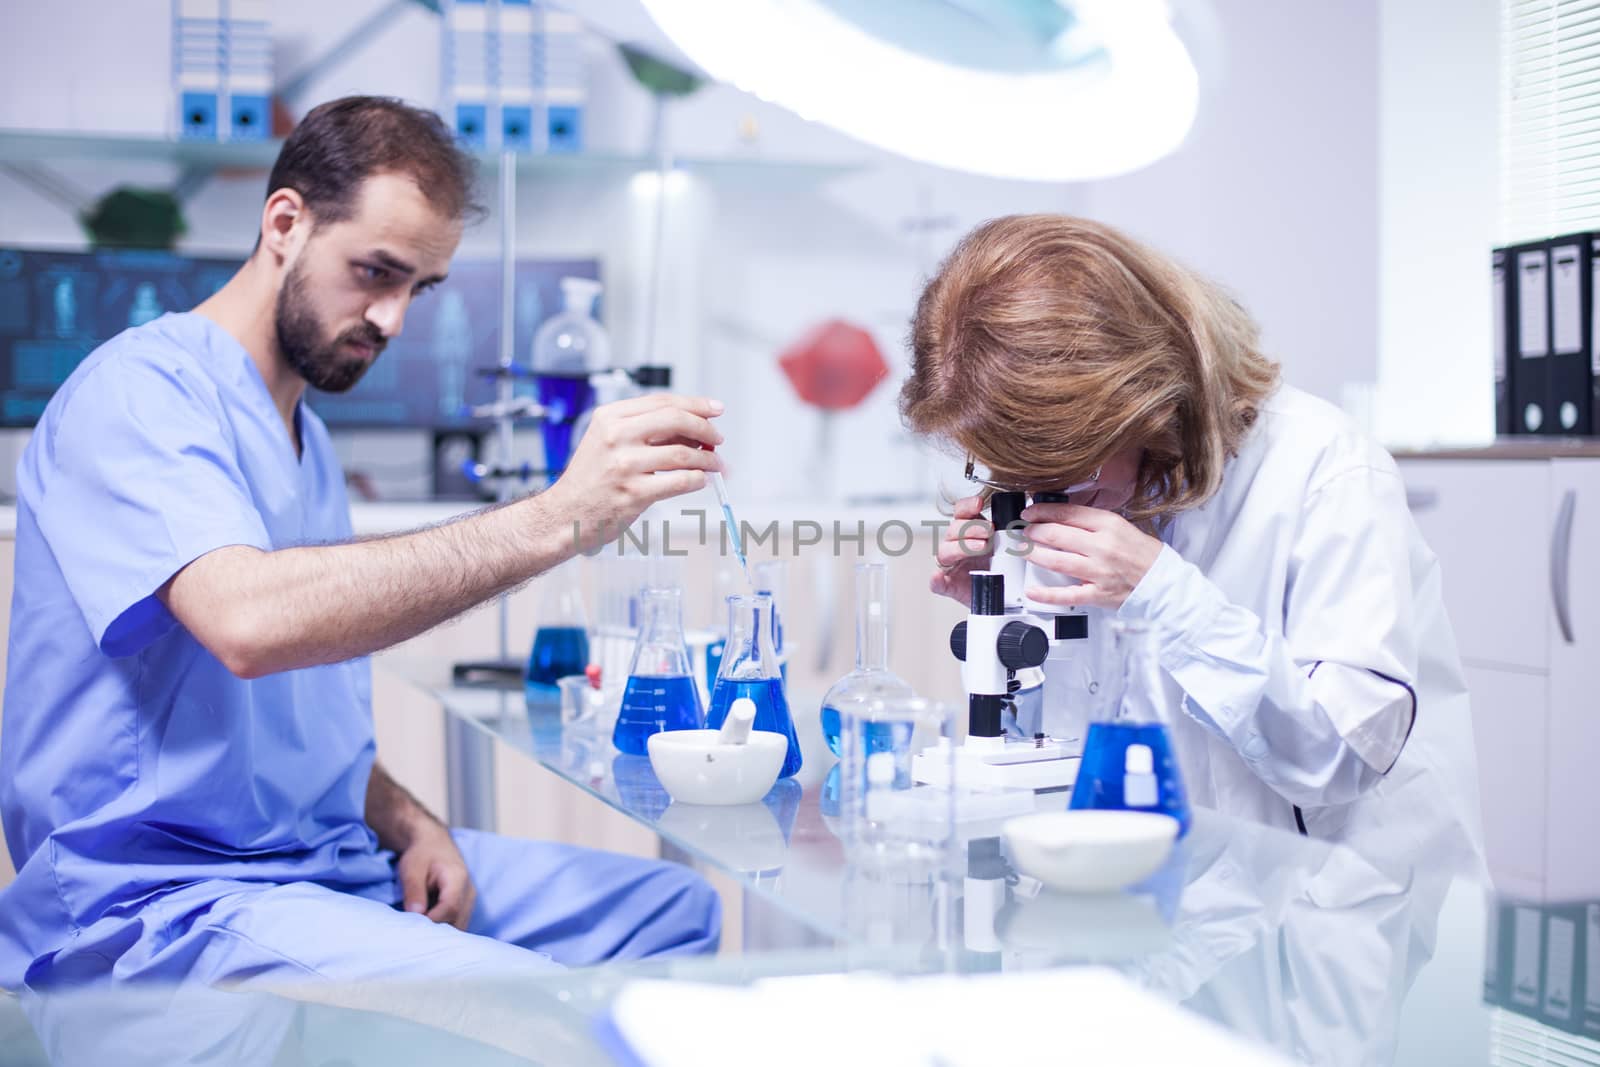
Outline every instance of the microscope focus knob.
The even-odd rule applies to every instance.
[[[1044,631],[1037,627],[1021,621],[1013,621],[1005,624],[998,635],[997,644],[997,654],[1000,661],[1009,671],[1041,666],[1049,655],[1049,640]]]
[[[950,648],[954,656],[958,661],[965,662],[966,658],[967,630],[967,622],[963,620],[957,624],[952,630],[949,641]]]

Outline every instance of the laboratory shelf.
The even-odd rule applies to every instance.
[[[0,163],[43,163],[73,160],[163,162],[185,167],[228,169],[269,168],[276,158],[283,141],[224,143],[179,140],[121,133],[0,129]],[[708,158],[688,157],[674,159],[674,167],[707,179],[769,181],[777,177],[804,182],[822,182],[857,171],[857,166],[773,158],[751,155]],[[587,153],[518,156],[519,176],[525,179],[624,176],[656,169],[656,159],[642,155],[597,152]],[[487,174],[498,170],[498,153],[479,153],[479,158]]]

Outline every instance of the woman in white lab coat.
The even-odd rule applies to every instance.
[[[986,485],[1035,492],[1075,487],[1067,503],[1036,504],[1025,512],[1034,564],[1080,582],[1027,591],[1035,601],[1086,607],[1149,623],[1157,634],[1182,770],[1193,802],[1399,859],[1452,838],[1475,858],[1480,834],[1474,756],[1465,683],[1441,597],[1439,566],[1411,520],[1394,460],[1333,406],[1280,382],[1277,365],[1260,353],[1257,328],[1244,310],[1207,280],[1106,226],[1072,217],[1037,215],[994,219],[968,235],[949,256],[920,298],[913,328],[913,369],[900,400],[909,427],[958,447],[988,471]],[[989,565],[984,540],[970,524],[983,504],[978,496],[959,501],[932,582],[933,591],[965,600],[971,570]]]

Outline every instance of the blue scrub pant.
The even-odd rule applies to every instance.
[[[719,897],[699,875],[682,865],[552,843],[514,839],[457,829],[453,834],[478,892],[468,932],[398,909],[400,882],[343,892],[310,882],[267,884],[220,880],[193,884],[153,899],[129,915],[106,916],[82,930],[51,963],[52,978],[72,982],[114,979],[165,982],[300,984],[320,980],[344,983],[506,977],[619,960],[714,952],[719,941],[721,913]]]

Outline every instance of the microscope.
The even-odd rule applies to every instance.
[[[968,732],[953,761],[956,788],[1009,788],[1042,791],[1069,789],[1076,778],[1082,745],[1079,739],[1053,739],[1044,734],[1042,717],[1031,737],[1007,737],[1006,718],[1016,719],[1018,693],[1043,688],[1045,661],[1070,657],[1088,640],[1089,618],[1084,608],[1052,606],[1024,598],[1029,581],[1036,585],[1059,585],[1074,581],[1030,565],[1022,512],[1027,505],[1027,493],[998,491],[989,500],[995,535],[992,570],[971,573],[971,606],[968,618],[952,629],[950,650],[963,665],[963,685],[968,697]],[[917,758],[912,771],[919,781],[942,786],[947,775],[939,760]],[[1040,493],[1033,496],[1036,503],[1065,502],[1066,494]]]

